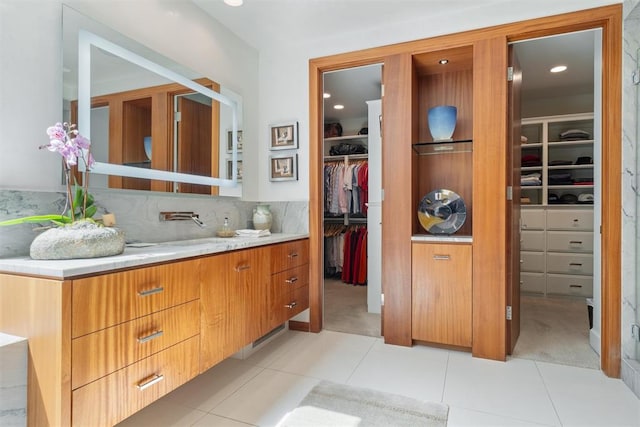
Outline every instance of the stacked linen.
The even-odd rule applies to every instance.
[[[236,235],[240,237],[261,237],[268,236],[271,234],[269,230],[264,230],[244,229],[239,229],[241,230],[236,230]]]
[[[521,176],[521,186],[539,186],[542,184],[541,179],[541,174],[537,172],[533,173],[531,173],[524,175]]]

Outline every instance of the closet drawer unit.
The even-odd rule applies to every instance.
[[[547,250],[555,252],[570,252],[593,253],[593,232],[563,231],[549,231],[547,234]]]
[[[521,230],[545,230],[546,218],[545,211],[538,209],[521,209]]]
[[[520,252],[521,260],[521,271],[528,272],[545,272],[545,256],[544,252]]]
[[[200,308],[199,301],[192,301],[178,306],[77,338],[72,340],[72,390],[122,368],[198,334],[200,330]]]
[[[553,273],[583,275],[591,276],[593,273],[593,254],[563,253],[553,253],[547,252],[547,273]]]
[[[520,278],[520,288],[522,292],[541,294],[545,294],[546,284],[546,280],[545,273],[538,273],[522,272]]]
[[[304,239],[275,245],[271,247],[271,272],[275,273],[306,264],[309,262],[309,248],[308,239]]]
[[[593,210],[549,210],[547,213],[547,230],[568,230],[591,231],[593,230]]]
[[[147,358],[73,391],[72,396],[72,426],[110,426],[114,425],[190,380],[198,374],[199,356],[199,337],[193,337]]]
[[[73,338],[156,312],[186,302],[199,299],[199,260],[191,260],[89,277],[72,281],[72,334]]]
[[[593,293],[593,280],[592,276],[565,275],[553,274],[549,274],[547,277],[547,294],[564,295],[568,295],[586,297],[592,297]]]
[[[524,229],[521,233],[521,244],[520,249],[523,251],[545,251],[545,231],[524,231]]]

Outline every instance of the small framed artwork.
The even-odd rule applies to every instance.
[[[237,179],[238,181],[242,181],[243,169],[243,164],[242,160],[237,160]],[[233,164],[232,160],[227,160],[227,179],[232,179]]]
[[[237,148],[238,152],[242,152],[243,146],[243,131],[238,129],[237,134]],[[232,131],[228,131],[227,150],[228,154],[232,152],[232,145],[233,135],[232,137],[233,132]]]
[[[298,123],[296,122],[272,125],[271,126],[271,141],[270,150],[285,150],[298,148]]]
[[[297,154],[293,154],[275,155],[270,157],[270,181],[278,181],[297,180],[298,178],[297,163]]]

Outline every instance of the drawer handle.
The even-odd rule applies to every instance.
[[[144,343],[159,337],[163,335],[163,331],[161,330],[157,331],[152,333],[152,334],[142,337],[137,338],[138,343]]]
[[[575,223],[579,222],[579,219],[575,218],[573,220],[574,224]]]
[[[154,374],[154,375],[145,380],[144,379],[141,383],[137,384],[137,388],[141,391],[163,380],[165,376],[158,374]]]
[[[296,277],[292,277],[290,278],[285,280],[286,283],[293,284],[297,282],[298,280],[298,278]]]
[[[286,308],[292,309],[297,306],[297,302],[295,301],[294,301],[290,303],[285,305]]]
[[[162,287],[158,287],[154,288],[140,291],[138,293],[139,296],[143,297],[163,292],[164,288]]]
[[[570,241],[569,243],[571,244],[582,245],[583,242],[581,241]]]
[[[290,258],[294,258],[298,257],[298,253],[296,252],[292,252],[294,253],[291,253],[287,256]]]
[[[568,286],[571,288],[582,288],[582,285],[577,285],[573,284]]]
[[[237,266],[235,267],[235,271],[238,272],[244,271],[249,269],[252,267],[249,265],[240,265],[242,266]]]
[[[571,263],[568,265],[573,266],[581,267],[582,265],[582,263]]]
[[[450,256],[449,255],[437,254],[433,256],[434,261],[435,260],[449,260],[450,258]]]

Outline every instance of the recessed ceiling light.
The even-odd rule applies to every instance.
[[[555,66],[549,70],[551,71],[549,72],[556,73],[562,72],[566,70],[567,70],[567,66],[563,65],[557,65],[559,66]]]
[[[224,3],[230,6],[231,6],[235,7],[240,6],[243,4],[243,0],[224,0]]]
[[[439,60],[439,64],[444,65],[448,63],[449,61],[448,59],[444,58]]]
[[[331,97],[331,94],[329,93],[325,93],[327,92],[323,93],[323,98],[326,99]]]
[[[344,109],[344,105],[339,104],[335,104],[333,108],[339,110]]]

